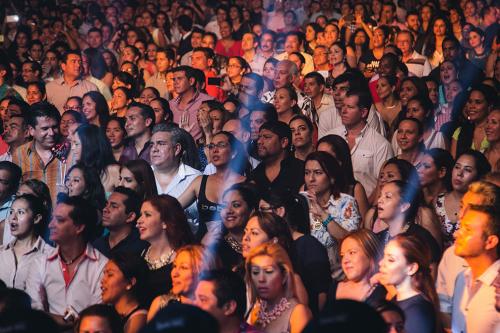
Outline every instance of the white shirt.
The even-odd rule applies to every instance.
[[[304,56],[305,60],[305,63],[301,74],[305,76],[309,73],[314,71],[314,64],[312,56],[310,54],[303,52],[299,52]],[[280,61],[288,59],[288,55],[287,51],[282,53],[278,54],[275,58]]]
[[[256,52],[252,60],[252,61],[249,62],[249,64],[253,72],[257,74],[262,75],[264,65],[267,59],[260,54]]]
[[[14,197],[11,198],[11,199],[5,202],[4,203],[0,208],[0,221],[4,220],[4,230],[3,235],[2,244],[7,244],[14,240],[14,238],[11,234],[9,225],[8,224],[7,218],[9,215],[10,209],[14,199]]]
[[[158,194],[167,194],[173,197],[178,198],[188,187],[194,180],[197,176],[201,175],[201,172],[181,162],[178,169],[177,173],[168,185],[167,188],[163,189],[156,178],[156,174],[154,166],[152,166],[153,171],[155,174],[155,180]],[[193,229],[196,230],[198,226],[198,214],[197,210],[196,201],[185,210],[188,221]]]
[[[386,160],[393,157],[393,152],[390,143],[374,129],[370,126],[366,125],[355,140],[355,144],[351,151],[351,155],[355,179],[361,183],[364,187],[368,197],[369,197],[376,186],[380,169]],[[336,134],[346,139],[347,131],[343,124],[326,134]]]
[[[31,270],[31,266],[37,255],[49,253],[54,249],[40,237],[38,238],[30,250],[19,257],[15,256],[13,248],[15,240],[0,248],[0,280],[6,283],[7,287],[11,287],[22,290],[26,290],[26,281]]]
[[[457,276],[466,269],[469,267],[465,260],[454,253],[455,249],[455,244],[446,249],[439,264],[436,283],[436,289],[440,302],[440,311],[442,312],[451,314],[452,310],[452,300]]]
[[[405,63],[409,71],[409,73],[414,74],[409,76],[415,76],[419,77],[428,76],[430,73],[432,69],[427,57],[424,56],[415,51],[414,51],[409,60],[408,59]]]
[[[446,149],[446,145],[444,137],[442,133],[433,129],[431,135],[424,140],[424,145],[426,149],[439,148],[447,150]],[[392,147],[395,154],[398,155],[402,153],[401,149],[398,144],[397,141],[397,136],[394,132],[391,142]]]
[[[493,283],[498,273],[500,266],[500,260],[497,260],[479,277],[473,282],[472,275],[470,268],[469,268],[459,274],[455,284],[455,289],[453,297],[452,322],[452,333],[491,333],[495,332],[495,328],[500,322],[500,313],[495,310],[495,297],[496,293]],[[475,294],[471,291],[477,288]]]
[[[88,306],[102,302],[100,285],[104,267],[108,260],[103,254],[89,244],[87,245],[84,256],[78,264],[74,276],[67,287],[64,278],[62,261],[59,255],[59,249],[57,248],[47,254],[38,255],[33,262],[32,267],[26,283],[26,291],[30,296],[32,300],[32,308],[47,311],[53,314],[63,315],[69,306],[70,306],[79,313]]]
[[[326,135],[330,131],[337,127],[342,126],[342,122],[341,117],[335,106],[333,96],[324,92],[321,100],[320,107],[316,109],[319,117],[318,128],[318,137],[319,139]]]
[[[220,33],[220,28],[218,23],[217,20],[213,20],[209,22],[208,22],[204,29],[207,32],[212,32],[216,34],[218,40],[222,38],[221,34]]]

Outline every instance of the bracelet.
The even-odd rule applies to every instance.
[[[329,216],[322,222],[322,224],[326,229],[328,225],[328,224],[333,221],[334,221],[333,217],[331,215],[327,215]]]

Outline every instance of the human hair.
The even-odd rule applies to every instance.
[[[298,100],[298,96],[296,91],[294,87],[292,85],[288,84],[284,86],[275,90],[277,91],[282,89],[286,91],[290,99],[296,102],[296,103],[291,109],[293,113],[293,114],[297,115],[300,113],[300,109],[297,104]]]
[[[368,91],[350,89],[349,90],[346,95],[346,97],[349,97],[354,96],[358,97],[358,102],[357,104],[360,110],[363,109],[370,110],[372,103],[372,98],[370,92]]]
[[[300,70],[295,63],[290,60],[286,59],[287,60],[282,60],[278,62],[277,66],[281,64],[286,65],[284,66],[288,67],[288,75],[289,79],[293,78],[294,76],[298,76],[300,72]]]
[[[342,239],[338,247],[340,252],[343,243],[346,239],[350,238],[356,241],[361,248],[364,254],[368,259],[370,263],[370,270],[368,273],[368,277],[373,276],[378,270],[378,263],[382,256],[382,248],[379,238],[371,230],[365,229],[360,229],[350,233]]]
[[[206,59],[212,59],[212,61],[215,57],[214,49],[213,51],[211,48],[205,47],[195,47],[192,52],[199,52],[203,53]]]
[[[30,88],[28,87],[33,86],[37,87],[37,88],[43,96],[46,96],[46,86],[44,82],[42,81],[30,81],[32,82],[28,82],[26,88]]]
[[[264,66],[269,63],[270,63],[275,67],[277,66],[279,62],[276,58],[272,57],[269,58],[265,61]]]
[[[117,186],[113,191],[112,193],[118,193],[123,195],[127,197],[126,198],[123,203],[125,207],[125,213],[128,214],[132,212],[135,214],[137,220],[138,216],[139,218],[142,200],[137,193],[137,192],[123,186]]]
[[[237,183],[234,184],[223,192],[222,199],[226,195],[231,192],[237,192],[241,197],[246,204],[250,213],[258,209],[258,197],[257,190],[253,184],[249,183]]]
[[[415,188],[408,183],[404,180],[394,180],[387,182],[384,186],[391,184],[395,185],[398,189],[400,197],[400,204],[409,204],[409,208],[403,212],[405,222],[410,224],[415,222],[418,212],[420,205],[421,192],[419,187]]]
[[[381,314],[385,312],[394,312],[398,314],[401,318],[404,323],[406,319],[404,311],[396,304],[393,302],[385,300],[382,300],[375,305],[375,308],[378,313]]]
[[[69,55],[75,55],[81,58],[82,56],[80,51],[78,50],[73,50],[69,49],[63,54],[62,59],[62,63],[64,63],[66,64],[69,57]]]
[[[42,181],[37,179],[28,179],[20,183],[19,188],[23,185],[28,187],[34,193],[32,194],[36,196],[42,200],[44,208],[46,209],[46,216],[50,216],[52,209],[52,200],[48,186]]]
[[[46,208],[42,199],[32,194],[24,194],[22,195],[16,196],[13,202],[20,200],[24,200],[28,204],[29,208],[33,214],[33,218],[34,220],[38,214],[40,217],[40,221],[33,225],[34,229],[34,234],[37,236],[43,235],[46,228],[49,220],[49,216],[50,212]]]
[[[121,169],[125,168],[129,170],[133,175],[138,185],[137,193],[141,199],[147,199],[157,194],[157,190],[156,185],[154,174],[149,163],[142,159],[138,159],[125,162],[121,167]]]
[[[292,117],[289,123],[289,126],[293,121],[297,120],[301,120],[304,121],[307,127],[311,133],[311,137],[312,137],[312,133],[314,130],[314,126],[311,120],[306,116],[302,114],[296,114],[296,115]]]
[[[445,36],[451,35],[452,33],[451,23],[449,22],[448,18],[443,15],[437,15],[432,18],[427,33],[426,42],[426,46],[423,51],[423,55],[427,57],[432,57],[436,49],[436,37],[434,33],[433,28],[437,20],[442,20],[445,24],[446,29]],[[444,44],[444,39],[443,42]]]
[[[264,82],[262,76],[253,72],[248,72],[250,73],[246,73],[241,77],[251,79],[254,83],[255,88],[257,92],[257,97],[262,91],[264,86]]]
[[[180,144],[182,151],[180,159],[183,163],[192,167],[198,170],[200,165],[199,156],[197,150],[196,144],[192,136],[185,130],[179,127],[172,123],[161,123],[154,126],[153,129],[152,134],[159,132],[165,132],[170,134],[170,138],[172,145]]]
[[[75,164],[69,169],[67,173],[67,178],[71,172],[76,169],[80,170],[82,172],[85,184],[85,188],[83,193],[80,195],[85,199],[86,199],[93,204],[101,211],[104,207],[106,199],[104,189],[97,170],[84,164],[80,162]]]
[[[103,131],[98,126],[90,124],[84,124],[79,126],[76,132],[81,142],[81,157],[79,161],[76,161],[82,163],[87,167],[95,168],[100,176],[105,171],[107,167],[115,162],[112,152],[112,148]]]
[[[304,80],[309,79],[313,79],[316,83],[317,84],[321,86],[322,84],[324,87],[325,83],[325,78],[319,73],[315,71],[311,72],[310,72],[304,76]]]
[[[273,104],[269,103],[265,103],[258,101],[254,104],[253,110],[251,110],[251,114],[253,112],[264,112],[264,117],[267,123],[268,122],[274,122],[278,121],[278,117],[277,112]],[[290,134],[290,138],[291,140],[291,136]]]
[[[321,167],[328,178],[330,183],[330,191],[332,196],[336,199],[340,198],[341,189],[346,188],[346,178],[342,173],[342,169],[336,159],[332,155],[325,152],[319,151],[310,153],[306,158],[305,163],[306,165],[308,161],[317,161]]]
[[[123,332],[123,326],[122,319],[116,311],[114,307],[110,305],[100,304],[95,304],[86,308],[79,314],[79,318],[75,326],[75,332],[79,332],[80,327],[81,323],[85,317],[89,317],[94,316],[104,319],[108,324],[111,329],[111,333],[118,333]]]
[[[216,256],[208,249],[205,246],[196,244],[188,244],[183,246],[176,250],[176,259],[183,253],[188,253],[190,260],[190,267],[192,271],[193,279],[190,292],[193,292],[197,285],[202,272],[206,270],[210,270],[220,268],[218,257]]]
[[[184,72],[188,80],[189,80],[192,78],[196,80],[193,67],[182,65],[180,66],[174,67],[172,70],[173,73],[180,72]]]
[[[446,150],[439,148],[432,148],[425,151],[424,154],[431,157],[435,165],[438,170],[445,168],[446,172],[442,180],[443,184],[447,190],[451,190],[451,171],[454,164],[453,158],[450,153]]]
[[[0,170],[2,170],[7,171],[9,175],[9,179],[7,180],[8,184],[8,189],[6,194],[5,197],[9,196],[15,193],[17,190],[22,177],[22,171],[20,167],[16,164],[12,162],[8,161],[0,161]]]
[[[335,158],[339,163],[342,173],[346,179],[346,183],[344,188],[340,188],[340,192],[346,193],[350,193],[349,187],[356,184],[356,181],[354,177],[352,162],[351,156],[350,149],[346,141],[341,137],[337,135],[332,134],[322,137],[318,142],[316,148],[317,149],[321,143],[328,144],[331,149],[335,152]]]
[[[256,211],[250,218],[256,217],[260,227],[266,234],[270,240],[276,239],[276,243],[280,244],[288,253],[292,253],[292,244],[293,240],[288,226],[285,220],[279,216],[273,213],[271,213]]]
[[[137,254],[123,250],[112,251],[109,260],[117,266],[123,275],[125,279],[129,281],[132,285],[128,291],[131,295],[139,304],[143,304],[144,300],[144,296],[147,288],[147,280],[148,268],[144,259]],[[135,279],[135,283],[132,284],[132,279]]]
[[[411,77],[406,77],[402,79],[400,84],[399,87],[403,87],[401,86],[407,81],[411,82],[413,84],[417,91],[417,96],[421,97],[425,96],[429,96],[428,88],[423,79],[415,76],[409,76]]]
[[[426,115],[424,119],[422,121],[422,125],[424,129],[431,128],[434,126],[434,106],[432,102],[428,96],[423,96],[417,95],[408,99],[407,105],[411,102],[416,100],[425,111]]]
[[[63,193],[57,196],[57,205],[64,204],[72,207],[72,208],[68,215],[72,220],[74,224],[79,226],[82,225],[85,227],[82,234],[83,238],[86,242],[91,242],[96,236],[98,217],[97,211],[91,202],[80,196],[75,196],[71,197]]]
[[[487,181],[482,180],[480,181],[476,181],[469,185],[468,190],[470,192],[481,196],[481,201],[480,205],[489,206],[494,206],[500,199],[499,187],[492,183]]]
[[[54,105],[44,101],[32,104],[29,108],[29,112],[27,114],[26,122],[28,126],[30,126],[35,129],[38,123],[38,118],[42,118],[46,117],[55,120],[59,125],[60,119],[60,113]]]
[[[476,150],[471,149],[467,149],[459,155],[457,157],[455,161],[455,165],[456,163],[460,157],[465,155],[470,156],[474,160],[475,166],[477,173],[477,177],[473,180],[476,181],[482,178],[491,171],[491,166],[488,161],[484,154]]]
[[[229,163],[230,168],[235,172],[241,175],[249,175],[251,171],[251,166],[248,160],[248,156],[245,148],[241,142],[231,133],[226,131],[220,131],[212,136],[214,138],[219,135],[222,135],[226,137],[230,146],[230,150],[233,155]]]
[[[125,88],[128,90],[128,94],[126,93],[128,99],[130,99],[136,96],[138,92],[137,91],[138,88],[136,82],[134,78],[130,73],[122,71],[120,71],[115,75],[114,79],[123,83],[124,85],[125,86],[115,88],[114,90],[121,88]],[[130,86],[130,88],[128,87],[126,86]]]
[[[168,226],[164,231],[170,244],[174,250],[177,250],[183,246],[194,243],[194,238],[183,209],[177,199],[169,195],[161,194],[163,195],[155,195],[147,199],[144,201],[150,203],[159,214],[162,222]]]
[[[294,55],[299,59],[302,66],[304,66],[306,62],[306,59],[305,58],[300,52],[296,51],[291,53],[290,54],[290,55]],[[300,67],[299,70],[300,72]]]
[[[146,104],[134,101],[129,104],[128,109],[129,110],[134,107],[139,109],[141,117],[146,121],[147,119],[151,119],[151,124],[148,126],[149,130],[152,130],[155,124],[155,115],[154,111],[152,107]]]
[[[356,45],[355,44],[355,38],[358,33],[363,33],[365,36],[365,42],[361,45],[361,49],[363,53],[367,51],[369,49],[369,45],[370,41],[369,37],[363,28],[357,28],[351,35],[349,41],[348,46],[355,50]]]
[[[160,105],[161,108],[165,114],[165,121],[168,122],[172,122],[173,120],[173,113],[170,107],[169,103],[165,98],[159,97],[157,98],[155,98],[150,101],[150,106],[152,102],[157,101]],[[155,126],[157,125],[155,121]],[[164,122],[163,119],[162,122]]]
[[[171,48],[158,48],[157,53],[164,53],[167,59],[171,60],[175,60],[175,51]]]
[[[273,259],[274,262],[278,267],[281,273],[286,278],[283,286],[284,297],[290,298],[295,296],[294,271],[291,260],[286,251],[281,245],[274,243],[268,243],[261,244],[261,245],[251,250],[245,261],[245,278],[247,286],[251,286],[249,291],[251,304],[255,304],[258,294],[257,289],[254,284],[251,276],[252,270],[252,260],[259,256],[267,256]]]
[[[90,98],[95,104],[95,110],[99,119],[100,128],[101,127],[105,127],[109,119],[109,108],[106,100],[102,94],[100,92],[96,91],[89,91],[83,95],[82,100],[86,97]]]
[[[289,151],[289,149],[292,143],[292,138],[291,131],[289,127],[286,123],[279,121],[267,121],[260,127],[259,131],[266,130],[268,130],[277,135],[278,135],[280,141],[281,140],[285,138],[288,140],[288,144],[285,148],[286,151]]]
[[[400,119],[399,118],[398,123],[396,128],[399,128],[400,124],[404,121],[406,121],[411,122],[415,124],[417,128],[417,132],[419,136],[422,136],[424,132],[424,130],[423,125],[421,121],[415,118],[411,117],[404,117]],[[425,144],[424,146],[422,142],[419,143],[419,148],[421,151],[425,149]]]
[[[185,15],[181,15],[177,18],[177,22],[183,31],[187,32],[191,30],[193,25],[193,21],[189,16]]]
[[[85,122],[84,115],[81,113],[75,110],[70,110],[72,109],[68,110],[67,110],[62,114],[61,119],[66,115],[70,115],[74,118],[76,123],[79,125],[83,124]]]

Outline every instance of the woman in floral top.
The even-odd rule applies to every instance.
[[[306,192],[302,193],[307,197],[309,204],[311,235],[317,238],[327,249],[330,262],[330,267],[335,277],[340,271],[337,249],[338,242],[346,236],[349,232],[357,230],[361,221],[361,218],[355,198],[345,193],[340,193],[339,189],[343,187],[345,180],[345,176],[341,174],[341,169],[336,159],[328,153],[322,152],[313,152],[306,157],[304,179]]]

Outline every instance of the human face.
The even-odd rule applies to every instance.
[[[489,107],[485,97],[481,92],[476,90],[472,91],[466,104],[466,113],[470,122],[479,122],[486,118],[488,114]]]
[[[302,63],[300,58],[295,54],[290,54],[288,58],[288,60],[289,60],[295,63],[300,72],[302,71],[303,67],[304,64]]]
[[[158,124],[163,122],[168,119],[166,119],[166,114],[162,106],[161,105],[159,100],[152,100],[149,105],[152,107],[155,114],[155,124]]]
[[[367,256],[363,249],[360,245],[358,241],[351,237],[347,237],[342,243],[340,251],[340,254],[342,269],[348,280],[358,282],[369,276],[366,276],[370,273],[371,267],[370,259]]]
[[[248,222],[244,230],[244,233],[242,241],[242,254],[245,259],[252,249],[256,248],[256,247],[269,241],[270,240],[268,236],[263,229],[259,226],[258,218],[255,216],[248,220]]]
[[[167,57],[165,53],[166,52],[158,52],[156,55],[156,66],[159,72],[163,73],[167,71],[170,67],[170,61]]]
[[[390,221],[401,213],[401,207],[400,209],[401,199],[400,192],[398,187],[393,183],[386,183],[381,189],[377,204],[378,217],[382,220],[388,222]]]
[[[51,222],[49,223],[50,237],[51,240],[59,245],[64,244],[68,244],[74,242],[77,237],[82,233],[85,227],[81,225],[75,225],[73,221],[69,215],[72,211],[73,207],[63,203],[60,203],[55,207]]]
[[[137,191],[139,187],[139,185],[134,175],[130,170],[125,167],[122,167],[120,171],[120,181],[119,185],[122,186],[129,188],[135,191]]]
[[[9,171],[7,170],[0,170],[0,199],[4,201],[7,197],[7,196],[11,195],[10,188],[11,176]]]
[[[393,92],[395,88],[390,85],[388,81],[385,77],[380,77],[380,78],[377,83],[376,89],[378,94],[381,99],[384,99],[390,96]]]
[[[22,70],[21,74],[24,81],[25,82],[35,81],[37,78],[31,64],[30,63],[26,63],[22,65]]]
[[[489,217],[486,213],[470,209],[466,209],[464,215],[460,221],[460,228],[455,233],[455,254],[465,259],[478,257],[484,254],[487,250],[491,250],[492,246],[490,243],[492,236],[488,236],[488,229]]]
[[[382,30],[381,29],[377,29],[374,31],[373,38],[373,44],[374,48],[379,48],[384,46],[385,42],[385,36]]]
[[[11,117],[8,122],[5,129],[3,136],[4,141],[8,144],[13,146],[17,143],[22,143],[26,140],[27,134],[27,130],[23,129],[24,125],[24,120],[20,117]]]
[[[450,85],[444,86],[446,102],[449,103],[453,103],[453,102],[458,94],[459,94],[464,90],[458,81],[454,81],[449,84]],[[436,91],[437,93],[437,88]]]
[[[40,61],[42,57],[43,53],[43,49],[41,45],[35,44],[30,49],[30,54],[33,60],[38,61]]]
[[[90,316],[86,316],[81,320],[78,333],[111,333],[113,332],[111,327],[107,320],[100,316],[92,315]]]
[[[284,292],[284,286],[286,281],[286,277],[282,271],[275,262],[272,257],[265,255],[255,257],[251,259],[251,273],[252,283],[255,288],[258,295],[262,300],[273,301],[279,298]]]
[[[65,185],[67,189],[69,197],[77,196],[80,196],[84,194],[86,186],[86,183],[83,172],[82,170],[78,168],[74,168],[67,176],[65,181]]]
[[[127,106],[128,102],[127,97],[124,91],[120,89],[116,89],[113,93],[112,101],[111,103],[114,109],[121,109]]]
[[[97,32],[98,31],[94,31],[89,33],[88,32],[87,40],[89,47],[94,48],[99,48],[102,44],[102,37],[101,33]]]
[[[331,145],[325,142],[321,142],[317,147],[317,151],[320,151],[325,152],[333,156],[334,157],[336,157],[336,154]]]
[[[274,100],[274,104],[278,115],[289,111],[296,105],[296,101],[292,100],[288,92],[285,88],[281,88],[276,91]]]
[[[232,30],[230,25],[225,21],[223,21],[219,23],[220,34],[221,34],[222,39],[226,39],[231,38],[231,34]]]
[[[208,65],[208,60],[204,52],[200,52],[196,51],[198,52],[193,52],[192,57],[192,67],[198,69],[202,70],[206,70],[209,66]]]
[[[309,97],[314,98],[320,95],[324,90],[324,86],[319,85],[316,80],[317,79],[311,78],[306,78],[304,81],[304,91]]]
[[[145,119],[141,113],[141,110],[137,107],[132,107],[127,110],[126,115],[126,121],[125,128],[129,137],[137,137],[145,133],[148,129],[148,128],[151,123],[152,119]]]
[[[334,65],[338,65],[344,61],[344,53],[341,48],[337,45],[333,45],[330,49],[329,57],[329,61],[331,65],[336,66]]]
[[[260,43],[260,47],[263,52],[268,53],[269,53],[273,52],[274,48],[274,41],[272,35],[268,34],[269,33],[265,33],[261,36]]]
[[[333,96],[335,105],[338,110],[342,110],[342,109],[344,105],[344,100],[347,93],[350,87],[350,85],[348,81],[347,81],[340,83],[336,84],[333,88]]]
[[[290,69],[288,65],[284,63],[278,63],[275,74],[274,81],[274,85],[276,89],[278,89],[283,87],[292,82],[293,82],[293,79],[290,74]]]
[[[243,76],[244,71],[239,61],[235,58],[229,58],[227,73],[229,77],[233,82],[236,79],[241,79],[242,74]]]
[[[440,19],[438,19],[434,22],[433,31],[436,36],[444,36],[446,33],[446,25],[444,21]]]
[[[81,74],[82,68],[82,60],[81,56],[74,54],[69,54],[66,63],[62,63],[61,67],[65,75],[73,77],[77,77]]]
[[[267,129],[262,129],[264,130],[259,131],[259,134],[257,142],[257,148],[258,156],[263,159],[279,155],[283,151],[284,147],[278,135]]]
[[[245,51],[250,51],[255,49],[256,47],[256,45],[253,34],[251,33],[245,33],[242,38],[242,50]]]
[[[214,36],[208,35],[204,35],[206,36],[203,36],[201,44],[202,47],[206,47],[211,49],[215,49],[215,41],[213,37]]]
[[[218,167],[226,165],[230,162],[231,158],[231,149],[230,144],[228,139],[224,134],[218,134],[220,135],[215,135],[212,141],[213,147],[209,149],[209,155],[211,160],[215,167]]]
[[[379,184],[381,187],[387,183],[388,182],[394,180],[401,180],[402,176],[399,171],[396,165],[392,163],[389,163],[384,166],[381,171],[379,175]]]
[[[247,204],[242,197],[238,191],[229,191],[223,196],[222,201],[222,206],[221,215],[223,223],[225,227],[228,231],[241,231],[244,227],[251,213]]]
[[[263,76],[271,80],[274,80],[275,76],[275,66],[270,62],[266,62],[263,68]]]
[[[127,200],[127,196],[121,193],[117,192],[113,192],[108,199],[105,206],[103,210],[102,218],[102,222],[103,226],[109,229],[115,229],[121,227],[126,223],[131,222],[130,215],[132,214],[127,214],[126,211],[125,201]]]
[[[308,26],[306,27],[305,38],[307,42],[311,42],[315,40],[316,36],[316,32],[315,31],[311,26]]]
[[[312,133],[304,120],[300,119],[296,119],[289,124],[292,134],[292,142],[295,147],[298,148],[306,146],[312,146]]]
[[[313,52],[313,60],[314,64],[316,67],[323,66],[327,64],[329,60],[328,61],[328,56],[329,54],[327,50],[322,47],[318,47],[320,48],[315,48],[315,50]]]
[[[29,125],[29,130],[30,134],[34,139],[36,143],[45,149],[48,150],[52,148],[56,142],[59,131],[57,120],[49,117],[37,117],[36,124],[34,128]]]
[[[469,44],[471,47],[472,48],[480,47],[482,45],[484,38],[480,36],[477,32],[473,31],[472,30],[469,34]]]
[[[88,122],[91,122],[97,117],[96,104],[89,96],[85,96],[83,99],[82,111],[86,118]]]
[[[191,82],[187,77],[184,71],[178,71],[173,73],[174,89],[177,94],[182,94],[189,90],[194,82]]]
[[[354,44],[357,45],[363,45],[366,41],[366,37],[367,39],[366,33],[362,31],[358,31],[355,35],[354,40]]]
[[[456,69],[452,62],[449,61],[445,61],[440,67],[440,75],[441,81],[443,85],[447,85],[448,84],[454,80],[456,80],[458,77]]]
[[[156,44],[152,43],[149,43],[147,47],[146,54],[146,56],[149,61],[155,62],[156,60],[157,52],[157,48]]]
[[[458,158],[452,171],[452,186],[454,190],[458,192],[463,193],[467,192],[468,187],[471,183],[477,179],[477,167],[474,159],[471,155],[463,154]]]
[[[344,104],[342,108],[341,116],[343,125],[347,127],[351,127],[357,125],[362,121],[365,114],[366,114],[367,110],[361,110],[358,105],[358,96],[347,96],[344,100]]]
[[[152,206],[150,202],[146,201],[141,205],[141,214],[137,222],[137,228],[140,235],[140,239],[146,241],[150,243],[156,239],[158,239],[163,234],[166,227],[166,223],[161,220],[160,213]]]
[[[383,258],[380,262],[380,269],[381,281],[384,285],[387,284],[393,285],[397,287],[409,279],[410,279],[414,269],[413,266],[408,263],[404,255],[403,251],[399,245],[396,240],[391,240],[384,249],[384,254]]]
[[[421,139],[421,137],[418,132],[418,128],[417,124],[413,121],[402,121],[399,125],[396,135],[397,142],[399,146],[403,152],[412,150],[416,148]]]
[[[307,189],[313,191],[318,197],[330,191],[332,179],[331,181],[328,176],[318,161],[314,160],[310,160],[306,162],[304,172],[304,181]]]
[[[24,239],[32,235],[34,226],[34,224],[40,222],[40,216],[35,217],[26,200],[22,199],[16,199],[13,203],[10,209],[8,217],[8,222],[12,236],[16,237],[16,239]]]
[[[407,107],[406,116],[412,118],[414,118],[418,120],[422,123],[425,119],[427,115],[426,111],[418,100],[413,99],[408,103]]]
[[[381,313],[381,315],[384,320],[389,327],[389,329],[388,333],[400,333],[404,332],[404,323],[403,319],[400,315],[400,314],[394,311],[385,311]]]
[[[444,59],[450,61],[450,60],[454,60],[457,56],[459,51],[455,43],[448,41],[444,41],[442,47],[443,51],[443,55]]]
[[[299,52],[300,50],[300,42],[297,36],[296,36],[291,35],[286,38],[284,47],[285,51],[289,54],[293,52]]]
[[[125,136],[125,133],[119,123],[115,120],[110,120],[112,121],[109,121],[106,127],[106,136],[112,147],[112,148],[116,148],[121,146],[123,144],[123,140]]]
[[[444,171],[439,170],[435,164],[433,158],[429,155],[425,154],[422,158],[421,162],[417,164],[416,168],[417,168],[418,175],[420,180],[421,187],[425,187],[440,180],[441,177],[444,177]]]
[[[330,46],[335,42],[339,39],[338,38],[339,33],[338,29],[335,25],[329,24],[325,26],[324,34],[326,46]]]
[[[29,85],[27,89],[26,96],[27,103],[31,105],[37,102],[38,102],[42,101],[45,97],[36,85]]]
[[[252,111],[250,115],[250,119],[251,139],[253,140],[257,140],[259,136],[259,131],[261,126],[266,122],[265,113],[266,112],[260,111]]]
[[[242,77],[239,88],[240,90],[239,94],[243,93],[249,96],[258,97],[257,92],[256,85],[254,80],[248,77]]]
[[[500,110],[493,110],[488,116],[485,131],[486,137],[490,143],[498,142],[500,139]]]
[[[115,304],[123,297],[128,293],[126,288],[130,289],[132,285],[125,277],[123,273],[117,265],[111,260],[107,262],[104,268],[101,283],[101,292],[102,302],[105,304]]]
[[[195,277],[195,273],[193,270],[193,260],[187,251],[183,251],[178,254],[173,263],[173,267],[171,272],[172,284],[172,293],[176,295],[185,295],[191,292],[194,287]]]
[[[71,152],[72,150],[74,160],[78,162],[79,161],[81,160],[82,152],[82,147],[81,140],[77,132],[73,136],[72,134],[71,147]]]
[[[388,5],[383,5],[381,15],[386,18],[386,22],[391,23],[393,22],[394,18],[394,11],[392,7]]]
[[[401,50],[404,55],[409,55],[412,51],[411,38],[409,34],[407,33],[399,33],[397,36],[396,43],[397,47]]]
[[[409,15],[406,20],[407,26],[413,31],[418,31],[420,26],[420,22],[418,16],[419,15]]]
[[[217,133],[222,130],[223,124],[223,115],[221,111],[219,110],[211,110],[209,113],[209,117],[212,123],[213,131],[213,133]]]
[[[157,132],[152,135],[151,140],[151,153],[150,151],[151,164],[157,168],[163,168],[171,166],[176,162],[181,150],[179,145],[172,145],[172,135],[167,132]]]
[[[215,294],[216,290],[214,282],[210,281],[200,281],[197,286],[195,292],[195,305],[205,311],[209,313],[217,319],[220,324],[224,323],[225,315],[223,309],[218,306],[218,300]]]
[[[401,86],[399,95],[403,106],[407,105],[409,99],[417,95],[418,92],[416,87],[415,86],[411,81],[408,80],[403,82]]]
[[[144,88],[140,96],[140,99],[141,103],[148,105],[150,105],[151,100],[157,97],[150,88]]]

